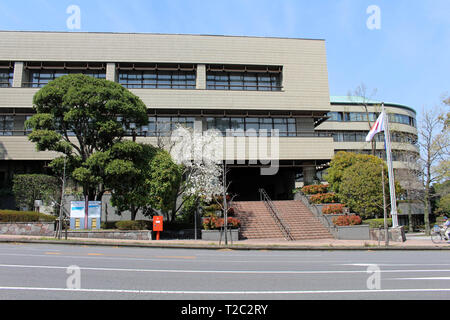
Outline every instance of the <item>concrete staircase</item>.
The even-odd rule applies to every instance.
[[[255,201],[253,202],[235,202],[233,206],[235,209],[236,215],[241,221],[241,236],[246,239],[285,239],[283,233],[263,201]],[[283,221],[288,225],[291,235],[294,240],[327,239],[334,238],[329,232],[301,201],[273,201],[274,206],[276,207]]]

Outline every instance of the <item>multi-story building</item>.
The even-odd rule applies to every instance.
[[[372,124],[376,121],[381,111],[383,103],[361,97],[331,97],[331,111],[328,115],[329,119],[317,128],[319,135],[327,136],[332,135],[334,142],[334,152],[344,151],[369,154],[373,154],[386,160],[386,155],[384,139],[384,133],[377,134],[374,139],[374,144],[365,141]],[[421,187],[416,172],[419,168],[417,162],[419,156],[418,133],[415,110],[409,107],[395,103],[384,102],[384,107],[389,116],[389,122],[391,134],[392,154],[395,178],[399,181],[405,191],[410,192],[404,194],[417,194]],[[410,207],[415,217],[423,214],[423,205],[419,202],[404,201],[409,199],[403,195],[399,195],[400,200],[404,200],[399,203],[400,223],[405,224]],[[318,172],[319,178],[323,179],[327,170]]]
[[[301,179],[302,183],[310,183],[319,176],[337,151],[343,150],[371,153],[372,145],[364,141],[369,129],[367,115],[373,123],[380,111],[380,103],[356,98],[332,97],[330,102],[325,40],[186,35],[91,33],[24,32],[0,32],[0,163],[0,183],[5,187],[16,173],[42,172],[56,154],[52,152],[35,152],[35,146],[28,140],[24,122],[34,113],[32,103],[33,95],[48,82],[66,74],[79,73],[120,83],[141,98],[148,108],[149,125],[135,130],[138,142],[157,143],[158,137],[167,135],[178,123],[202,132],[215,127],[226,135],[227,130],[234,130],[230,137],[224,137],[225,145],[235,147],[226,153],[223,160],[231,160],[228,180],[232,182],[231,192],[238,194],[241,200],[258,199],[258,188],[264,188],[273,199],[291,199],[296,180]],[[407,172],[409,155],[418,154],[417,141],[416,115],[413,109],[397,104],[385,103],[392,123],[394,163],[398,177]],[[260,174],[260,168],[268,165],[259,160],[257,149],[264,137],[257,136],[260,130],[279,130],[277,152],[269,148],[269,158],[278,161],[279,169],[276,175],[265,176]],[[383,158],[384,146],[382,136],[377,136],[376,153]]]
[[[314,179],[316,169],[327,164],[334,155],[333,137],[319,135],[315,128],[327,118],[330,106],[325,40],[218,36],[148,34],[21,32],[0,32],[0,174],[0,182],[6,185],[14,173],[20,173],[41,171],[57,154],[50,152],[35,152],[35,146],[28,140],[24,122],[33,115],[32,102],[34,94],[49,81],[66,74],[79,73],[120,83],[141,98],[148,108],[149,125],[136,130],[138,141],[155,143],[156,136],[167,133],[180,123],[201,131],[216,128],[225,133],[227,129],[243,130],[244,134],[226,137],[227,145],[236,145],[234,151],[226,153],[226,160],[231,160],[229,180],[233,182],[231,191],[238,194],[240,199],[258,199],[258,188],[264,188],[273,199],[291,199],[296,175],[302,174],[307,182]],[[262,137],[248,136],[247,132],[277,129],[280,134],[276,156],[280,168],[274,176],[260,175],[260,167],[268,166],[257,158],[258,152],[253,152]],[[275,158],[275,153],[270,153],[269,158]]]

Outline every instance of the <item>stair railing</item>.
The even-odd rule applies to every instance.
[[[282,218],[279,212],[270,198],[264,189],[259,189],[261,201],[265,201],[264,202],[270,213],[282,232],[286,240],[291,241],[295,240],[291,234],[289,226]]]
[[[313,214],[328,230],[336,239],[337,236],[337,232],[336,227],[334,224],[330,224],[329,220],[323,214],[316,205],[311,203],[306,195],[299,191],[300,192],[296,193],[295,198],[301,200],[303,203]]]

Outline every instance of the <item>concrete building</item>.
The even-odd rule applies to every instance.
[[[317,131],[325,136],[332,135],[334,142],[334,152],[345,151],[358,153],[373,154],[372,147],[374,147],[376,156],[386,159],[384,139],[384,133],[377,134],[374,139],[374,146],[365,140],[370,128],[369,120],[372,125],[380,114],[382,107],[382,102],[365,99],[361,97],[331,97],[331,111],[328,115],[329,119],[324,123],[317,127]],[[416,160],[419,156],[417,120],[415,110],[409,107],[395,103],[384,102],[385,110],[389,115],[389,120],[391,135],[393,164],[395,177],[400,183],[403,189],[411,193],[417,193],[421,188],[420,181],[412,172],[419,170]],[[399,210],[399,224],[406,224],[409,209],[418,220],[425,210],[420,202],[410,202],[402,195],[398,195],[400,202],[398,206]],[[326,170],[318,173],[319,179],[323,180]]]
[[[53,79],[69,73],[81,73],[118,82],[140,97],[148,107],[150,126],[137,129],[138,141],[155,142],[155,136],[179,123],[201,130],[216,128],[224,132],[228,129],[280,130],[278,154],[280,169],[276,176],[260,176],[258,168],[263,164],[252,162],[250,137],[246,137],[245,150],[238,150],[226,159],[235,161],[230,174],[234,192],[240,194],[240,199],[257,199],[259,187],[264,187],[273,199],[289,199],[295,186],[295,176],[304,172],[305,179],[312,181],[316,167],[324,166],[333,157],[333,139],[328,136],[319,136],[315,129],[326,117],[330,110],[328,78],[325,40],[245,37],[187,35],[91,33],[24,32],[0,32],[0,78],[2,82],[0,90],[0,181],[5,185],[14,173],[39,171],[57,154],[49,152],[36,152],[33,144],[28,141],[24,121],[33,114],[32,97],[39,89]],[[238,140],[240,136],[226,139]]]
[[[201,132],[215,127],[224,133],[228,130],[244,130],[244,134],[223,138],[236,147],[225,159],[233,161],[229,178],[233,183],[230,191],[239,195],[239,200],[257,200],[259,188],[264,188],[273,200],[291,200],[296,181],[311,183],[327,165],[337,150],[356,150],[368,152],[371,145],[362,141],[369,130],[360,101],[336,98],[330,100],[325,40],[189,35],[93,33],[26,32],[0,32],[0,157],[0,184],[5,188],[16,173],[42,172],[56,154],[51,152],[36,152],[35,147],[27,138],[28,131],[24,127],[25,120],[33,115],[32,100],[35,93],[48,82],[60,76],[72,73],[80,73],[120,83],[141,98],[148,108],[149,125],[136,130],[138,142],[157,143],[157,136],[168,134],[178,122]],[[395,104],[386,104],[399,133],[394,136],[394,162],[399,173],[402,167],[401,152],[417,153],[416,141],[415,112],[411,108]],[[279,130],[279,147],[275,155],[271,148],[269,158],[279,161],[280,168],[275,176],[261,176],[259,169],[268,165],[256,161],[252,152],[261,137],[248,136],[248,130]],[[377,102],[370,102],[370,120],[376,119]],[[380,141],[377,145],[378,152],[385,149]]]

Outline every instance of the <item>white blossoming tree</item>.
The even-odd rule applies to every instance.
[[[223,166],[222,161],[223,147],[222,136],[219,130],[209,130],[203,134],[195,132],[193,129],[180,126],[172,133],[171,140],[171,154],[174,161],[179,165],[183,165],[184,169],[183,176],[183,181],[178,190],[178,198],[182,200],[177,203],[172,213],[174,219],[176,214],[183,206],[184,202],[188,199],[195,198],[197,204],[202,200],[205,202],[210,202],[216,197],[223,194]]]

